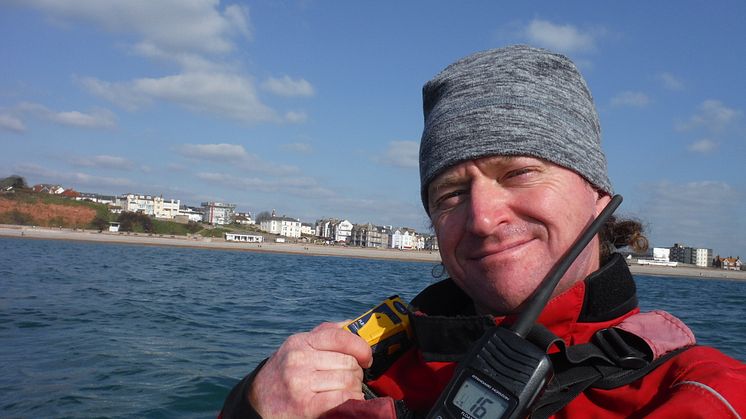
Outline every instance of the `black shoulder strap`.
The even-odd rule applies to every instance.
[[[555,375],[543,394],[534,406],[531,418],[547,418],[563,408],[588,388],[611,389],[629,384],[643,377],[656,368],[690,347],[680,348],[654,360],[647,344],[638,337],[614,328],[604,329],[597,332],[590,343],[570,346],[547,330],[541,330],[543,326],[537,326],[528,337],[535,343],[547,349],[552,345],[556,345],[561,351],[551,355]]]

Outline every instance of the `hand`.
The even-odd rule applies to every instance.
[[[289,337],[272,356],[256,376],[248,395],[250,403],[263,418],[305,418],[316,417],[350,399],[363,400],[362,387],[363,369],[372,365],[372,351],[368,344],[361,338],[342,328],[343,323],[323,323],[310,332],[296,334]]]

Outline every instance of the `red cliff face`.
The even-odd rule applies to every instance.
[[[18,217],[19,212],[22,219],[30,219],[24,224],[30,224],[42,226],[84,227],[90,223],[96,215],[95,210],[84,206],[70,206],[58,204],[34,203],[17,202],[0,198],[0,223],[11,224],[19,223],[13,219]]]

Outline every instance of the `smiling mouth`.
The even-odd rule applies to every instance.
[[[511,253],[515,251],[519,250],[536,239],[530,237],[529,239],[521,240],[513,242],[502,244],[485,248],[479,251],[474,254],[469,259],[477,261],[492,256],[498,256]]]

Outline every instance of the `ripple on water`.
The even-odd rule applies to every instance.
[[[215,417],[231,387],[268,355],[291,333],[308,330],[322,321],[350,318],[360,314],[394,293],[408,299],[432,281],[432,264],[185,249],[73,243],[0,238],[0,253],[8,257],[0,261],[0,366],[0,407],[3,417],[96,417],[102,415],[138,418]],[[746,359],[746,330],[743,326],[746,289],[743,283],[645,277],[636,278],[643,307],[666,309],[690,324],[701,342],[714,344],[733,356]],[[6,260],[35,260],[25,271],[2,261]],[[69,260],[76,260],[76,268],[70,267]]]

